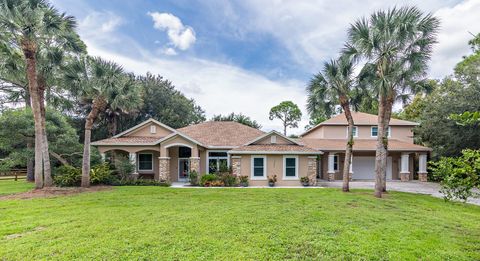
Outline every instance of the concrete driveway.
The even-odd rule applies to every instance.
[[[439,192],[440,188],[440,185],[436,183],[428,182],[411,181],[407,182],[395,181],[387,181],[387,190],[414,193],[422,194],[426,194],[443,199],[443,195]],[[350,181],[350,188],[367,189],[374,189],[374,181]],[[327,187],[342,188],[342,181],[335,181],[331,182],[325,181],[319,181],[318,186],[323,187]],[[476,205],[480,205],[480,198],[474,198],[476,199],[471,199],[467,202]]]

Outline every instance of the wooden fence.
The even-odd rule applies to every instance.
[[[0,180],[12,180],[12,179],[16,181],[20,179],[26,179],[27,174],[27,170],[25,169],[14,169],[4,172],[0,172]]]

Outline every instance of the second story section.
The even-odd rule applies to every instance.
[[[301,135],[303,138],[314,139],[346,139],[348,134],[348,125],[344,114],[340,114],[319,124],[310,129]],[[376,139],[378,135],[377,121],[378,121],[377,115],[359,112],[351,112],[354,120],[354,131],[353,129],[354,139]],[[388,134],[389,138],[407,142],[409,143],[413,143],[413,128],[418,125],[418,123],[391,118]]]

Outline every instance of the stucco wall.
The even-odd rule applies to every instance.
[[[146,150],[160,151],[160,146],[110,146],[98,145],[100,146],[96,146],[100,152],[100,153],[104,153],[111,150],[120,150],[133,153],[136,152]]]
[[[281,186],[301,186],[300,181],[299,182],[300,177],[307,176],[308,156],[306,155],[298,155],[298,180],[283,180],[283,155],[270,155],[266,155],[267,167],[267,176],[272,175],[277,175],[277,181],[276,185]],[[235,155],[237,156],[241,156],[241,176],[249,176],[249,184],[253,186],[268,186],[268,180],[252,180],[251,165],[251,155]]]
[[[322,126],[303,136],[306,138],[333,139],[347,139],[347,126]],[[408,142],[413,144],[413,130],[412,126],[391,126],[391,139],[396,139]],[[369,139],[376,140],[376,137],[371,137],[371,126],[357,126],[358,139]]]
[[[272,134],[254,143],[257,144],[271,144],[271,136],[276,136],[276,144],[292,144],[292,142],[278,135],[274,134]]]

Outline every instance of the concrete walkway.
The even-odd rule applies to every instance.
[[[430,195],[436,197],[443,199],[443,194],[439,192],[440,186],[438,183],[428,182],[411,181],[407,182],[395,181],[387,181],[387,190],[413,193],[424,194]],[[365,189],[374,189],[374,181],[350,181],[350,188]],[[327,187],[342,188],[342,181],[335,181],[331,182],[325,181],[320,181],[318,185],[322,187]],[[480,198],[475,198],[468,201],[471,204],[480,205]]]
[[[411,181],[407,182],[395,181],[387,181],[387,189],[393,191],[397,191],[404,192],[430,195],[435,197],[443,199],[443,195],[439,192],[441,186],[437,183],[427,182]],[[342,188],[342,181],[335,181],[331,182],[325,181],[319,181],[317,186],[313,186],[305,187],[297,186],[293,187],[278,186],[271,188],[267,186],[250,186],[246,188],[267,188],[271,189],[280,188],[303,188],[307,189],[322,188]],[[374,189],[374,181],[350,181],[350,188],[355,189]],[[199,188],[195,187],[189,186],[189,184],[184,182],[173,182],[171,187],[178,188]],[[468,203],[478,205],[480,206],[480,198],[473,199],[469,199]],[[243,188],[237,187],[241,189]]]

